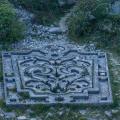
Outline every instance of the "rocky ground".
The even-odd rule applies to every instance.
[[[52,106],[45,110],[42,110],[45,112],[38,112],[35,110],[29,107],[27,109],[26,108],[24,113],[19,110],[20,111],[16,112],[15,113],[14,108],[12,113],[7,113],[2,110],[0,110],[0,119],[4,118],[6,120],[7,118],[7,116],[10,120],[16,116],[18,117],[14,119],[20,120],[24,119],[33,120],[120,120],[120,57],[116,56],[118,55],[113,55],[113,53],[107,52],[108,53],[109,61],[109,66],[110,70],[111,80],[113,91],[113,95],[115,99],[115,105],[111,106],[100,106],[96,107],[90,106],[92,107],[86,106],[87,107],[82,106],[76,107],[78,106],[64,106],[54,107]],[[40,47],[41,45],[46,44],[62,44],[67,45],[65,44],[71,43],[68,37],[67,38],[66,29],[65,31],[62,29],[67,27],[63,25],[65,24],[65,18],[61,18],[63,19],[59,22],[61,23],[55,23],[54,25],[48,26],[39,25],[31,22],[34,17],[35,16],[22,8],[20,7],[16,9],[16,12],[18,16],[20,21],[24,22],[26,26],[25,37],[24,39],[20,41],[13,44],[12,45],[12,49],[16,50],[17,49],[21,50],[32,49],[36,49]],[[72,44],[76,44],[74,43],[72,42]],[[69,15],[70,14],[66,15],[69,16]]]
[[[64,22],[60,23],[61,27],[60,25],[59,27],[59,23],[56,23],[50,26],[46,26],[40,25],[33,23],[32,22],[33,18],[34,20],[34,15],[25,10],[20,7],[21,8],[16,9],[16,12],[18,16],[20,21],[24,22],[26,26],[25,37],[22,41],[21,39],[20,42],[15,42],[17,43],[13,44],[13,48],[18,49],[34,49],[39,48],[40,45],[45,44],[51,43],[54,44],[65,44],[70,43],[70,42],[67,36],[66,35],[66,30],[64,31],[65,26],[62,23]]]

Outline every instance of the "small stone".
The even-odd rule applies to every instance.
[[[116,114],[120,111],[118,110],[114,110],[113,108],[112,113],[112,114]]]
[[[105,111],[105,115],[108,117],[112,117],[112,115],[111,111]]]
[[[14,112],[9,112],[11,113],[5,113],[4,115],[6,119],[12,119],[16,118],[16,116]]]
[[[26,113],[31,114],[33,113],[33,111],[29,109],[28,110],[27,108]]]
[[[53,114],[49,112],[46,116],[46,119],[52,116],[53,116]]]
[[[16,120],[28,120],[26,116],[20,116],[16,118],[18,119]]]
[[[62,111],[61,110],[58,114],[61,116],[62,116],[64,112]]]
[[[62,33],[61,29],[59,28],[61,27],[53,27],[49,29],[49,32],[52,33]]]
[[[86,110],[80,110],[79,112],[83,115],[87,114],[86,113]]]
[[[112,3],[112,14],[120,14],[120,1],[116,1],[113,5]]]
[[[96,17],[90,14],[89,17],[90,22],[91,21],[96,20]]]
[[[32,118],[29,120],[38,120],[36,118]]]
[[[73,5],[76,1],[77,0],[58,0],[58,2],[60,6],[69,5]]]
[[[74,4],[76,1],[77,0],[67,0],[67,4],[70,5]]]

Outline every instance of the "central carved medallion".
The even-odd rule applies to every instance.
[[[49,59],[50,60],[45,59],[45,56],[44,57],[44,59],[39,57],[28,58],[25,60],[18,62],[22,78],[24,81],[24,88],[29,88],[39,93],[43,92],[52,93],[62,93],[77,92],[81,92],[85,89],[87,89],[90,84],[90,79],[88,79],[91,75],[90,71],[91,67],[91,63],[87,61],[77,60],[75,57],[71,58],[67,58],[63,60],[58,58],[59,59],[57,59],[53,57]]]

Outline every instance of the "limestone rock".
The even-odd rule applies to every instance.
[[[48,30],[50,33],[61,33],[62,32],[60,28],[61,27],[53,27]]]
[[[112,114],[116,114],[120,111],[119,110],[113,109],[112,112]]]
[[[80,110],[80,112],[79,110],[80,114],[85,115],[86,114],[86,110]]]
[[[77,0],[58,0],[60,6],[69,5],[70,5],[74,4]]]
[[[36,118],[32,118],[29,120],[38,120]]]
[[[5,118],[8,119],[15,119],[16,117],[15,113],[13,112],[9,112],[11,113],[4,113]]]
[[[110,118],[111,116],[112,118],[112,114],[111,111],[105,111],[105,115]]]
[[[18,119],[16,120],[28,120],[26,116],[20,116],[16,118]]]
[[[120,14],[120,1],[115,1],[112,5],[112,14]]]

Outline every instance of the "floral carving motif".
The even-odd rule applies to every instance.
[[[91,63],[87,61],[78,59],[74,56],[69,56],[68,54],[71,54],[71,51],[67,51],[67,57],[65,56],[64,51],[61,57],[60,55],[59,57],[58,50],[65,50],[63,49],[52,48],[51,51],[50,51],[47,53],[52,55],[50,56],[44,55],[44,57],[40,57],[38,56],[27,58],[27,59],[20,62],[19,63],[19,68],[20,70],[23,66],[24,70],[21,71],[24,76],[23,79],[26,79],[24,86],[25,88],[29,88],[35,91],[35,92],[42,93],[40,92],[53,93],[55,94],[60,93],[68,93],[76,91],[78,92],[82,92],[89,87],[90,83],[90,79],[88,80],[85,78],[90,78],[91,73],[90,72],[91,67]],[[63,57],[64,55],[64,59]],[[34,86],[33,84],[34,82]]]

